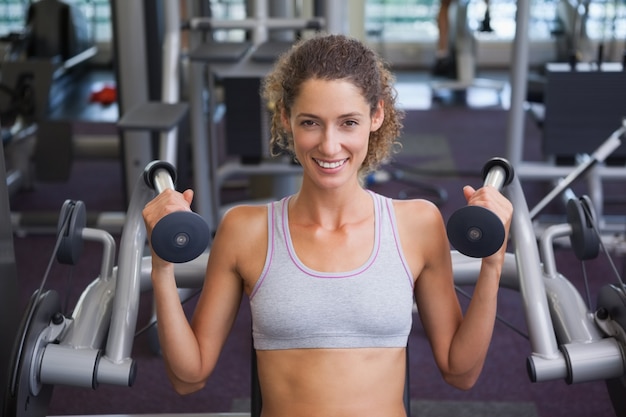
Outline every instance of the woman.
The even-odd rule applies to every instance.
[[[234,321],[243,293],[250,299],[264,417],[295,416],[406,416],[403,401],[406,362],[405,352],[415,300],[437,364],[447,382],[462,389],[470,388],[480,374],[492,335],[500,273],[504,257],[505,245],[495,254],[484,259],[472,302],[463,318],[454,288],[449,246],[441,214],[432,203],[422,200],[393,201],[364,189],[362,178],[389,157],[401,129],[401,113],[396,110],[392,76],[375,53],[358,41],[339,35],[320,35],[297,44],[279,60],[264,82],[263,95],[272,105],[272,150],[290,153],[303,167],[302,187],[296,194],[269,205],[241,205],[228,211],[219,225],[208,261],[205,281],[191,324],[185,318],[175,286],[173,266],[153,254],[152,273],[161,347],[169,376],[177,392],[184,394],[200,390],[212,371]],[[194,193],[164,192],[146,206],[144,216],[148,232],[161,217],[175,210],[188,210]],[[464,188],[468,204],[479,204],[498,214],[508,230],[512,209],[510,204],[494,187]]]

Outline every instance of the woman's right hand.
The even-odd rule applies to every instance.
[[[156,224],[165,216],[174,212],[181,211],[191,211],[191,204],[193,200],[194,192],[190,188],[181,193],[172,189],[166,189],[149,202],[147,203],[142,212],[147,233],[148,242],[151,242],[151,238],[152,232]],[[161,259],[154,251],[151,246],[153,268],[161,264],[166,265],[170,263]]]

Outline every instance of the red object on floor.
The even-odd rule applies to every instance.
[[[92,92],[90,98],[90,102],[99,103],[106,106],[113,104],[117,99],[117,91],[115,87],[116,86],[106,85],[99,90]]]

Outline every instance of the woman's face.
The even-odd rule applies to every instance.
[[[283,123],[287,131],[293,135],[295,156],[303,167],[305,176],[324,188],[336,187],[350,180],[358,181],[358,172],[367,154],[370,132],[377,130],[382,125],[384,114],[381,102],[372,118],[370,111],[370,107],[357,87],[347,80],[328,80],[310,79],[302,84],[299,95],[293,104],[290,117],[283,113]]]

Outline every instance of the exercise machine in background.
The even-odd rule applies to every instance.
[[[103,247],[100,275],[87,285],[71,315],[62,314],[60,297],[56,291],[46,289],[45,275],[26,308],[20,324],[16,324],[16,275],[10,257],[4,257],[0,266],[10,274],[1,274],[0,310],[7,319],[1,326],[7,333],[0,343],[0,351],[11,353],[0,358],[10,378],[0,380],[0,405],[6,417],[45,417],[54,385],[65,385],[94,389],[103,384],[128,387],[133,385],[137,370],[131,353],[137,326],[137,314],[141,292],[151,291],[150,258],[143,255],[146,236],[140,211],[154,195],[176,183],[168,163],[153,161],[139,178],[133,192],[119,249],[118,265],[114,265],[116,248],[114,239],[105,231],[85,227],[82,202],[68,200],[61,211],[57,245],[52,255],[59,261],[74,264],[80,261],[81,248],[85,240],[100,242]],[[626,289],[620,277],[603,287],[595,305],[587,304],[571,283],[555,269],[553,245],[556,237],[569,236],[580,260],[591,259],[600,253],[600,240],[596,238],[596,220],[585,198],[570,200],[568,222],[547,231],[538,244],[531,223],[530,215],[520,181],[508,161],[496,158],[488,162],[483,171],[485,184],[500,187],[516,208],[513,216],[510,236],[516,251],[506,254],[500,286],[520,292],[527,327],[531,353],[528,358],[528,375],[533,383],[563,379],[570,384],[605,380],[616,412],[623,412],[626,402],[624,378],[626,365],[623,355],[626,306],[624,302]],[[465,215],[466,209],[462,208],[465,226],[453,231],[456,226],[448,224],[448,236],[456,235],[454,245],[465,238],[460,250],[451,252],[455,284],[474,285],[479,274],[481,260],[472,256],[485,256],[496,248],[483,245],[498,236],[503,240],[502,225],[482,221],[489,212]],[[199,257],[175,265],[176,284],[182,288],[199,289],[204,279],[207,257],[202,247],[207,237],[193,253]],[[1,221],[0,236],[5,239],[8,222]],[[615,131],[615,141],[623,136],[626,126]],[[152,239],[170,240],[168,231],[164,236],[153,235]],[[251,416],[258,416],[259,410],[253,408]]]
[[[71,94],[75,84],[84,76],[88,61],[96,55],[97,49],[92,38],[90,24],[79,8],[59,0],[40,0],[29,5],[23,31],[9,33],[0,40],[4,54],[0,59],[0,122],[3,146],[7,155],[8,168],[7,184],[12,194],[22,188],[32,188],[36,177],[45,181],[66,180],[69,175],[73,150],[73,143],[70,129],[54,116],[54,111]]]
[[[591,204],[598,214],[599,229],[606,244],[611,244],[613,250],[623,250],[626,240],[626,224],[622,217],[615,220],[603,215],[605,198],[603,191],[603,181],[623,181],[626,177],[626,166],[623,159],[623,144],[607,154],[603,151],[612,140],[614,126],[623,124],[623,95],[615,98],[614,91],[618,96],[622,90],[611,83],[624,83],[624,63],[573,62],[557,63],[545,67],[550,69],[550,78],[555,81],[545,88],[550,91],[550,108],[542,106],[541,118],[545,117],[547,123],[556,123],[546,131],[551,133],[566,132],[565,136],[554,136],[546,141],[548,154],[541,161],[530,161],[524,158],[524,128],[529,107],[528,94],[532,91],[529,87],[529,40],[527,35],[529,28],[529,4],[527,0],[521,0],[517,2],[516,29],[512,52],[511,73],[511,99],[506,136],[506,157],[516,168],[516,173],[521,179],[529,181],[546,181],[558,184],[574,170],[580,171],[586,175],[575,176],[579,180],[586,180]],[[587,97],[577,96],[579,90],[571,88],[571,82],[578,83],[590,97],[591,107],[584,105]],[[571,137],[572,127],[577,126],[573,120],[579,117],[587,122],[585,128]],[[548,225],[549,221],[536,227],[538,235]],[[602,98],[603,91],[613,98],[609,101]],[[559,192],[567,198],[568,190],[564,188]],[[533,220],[538,220],[539,211],[534,211]],[[567,143],[572,137],[577,137],[573,144]],[[581,141],[580,134],[586,137]]]

